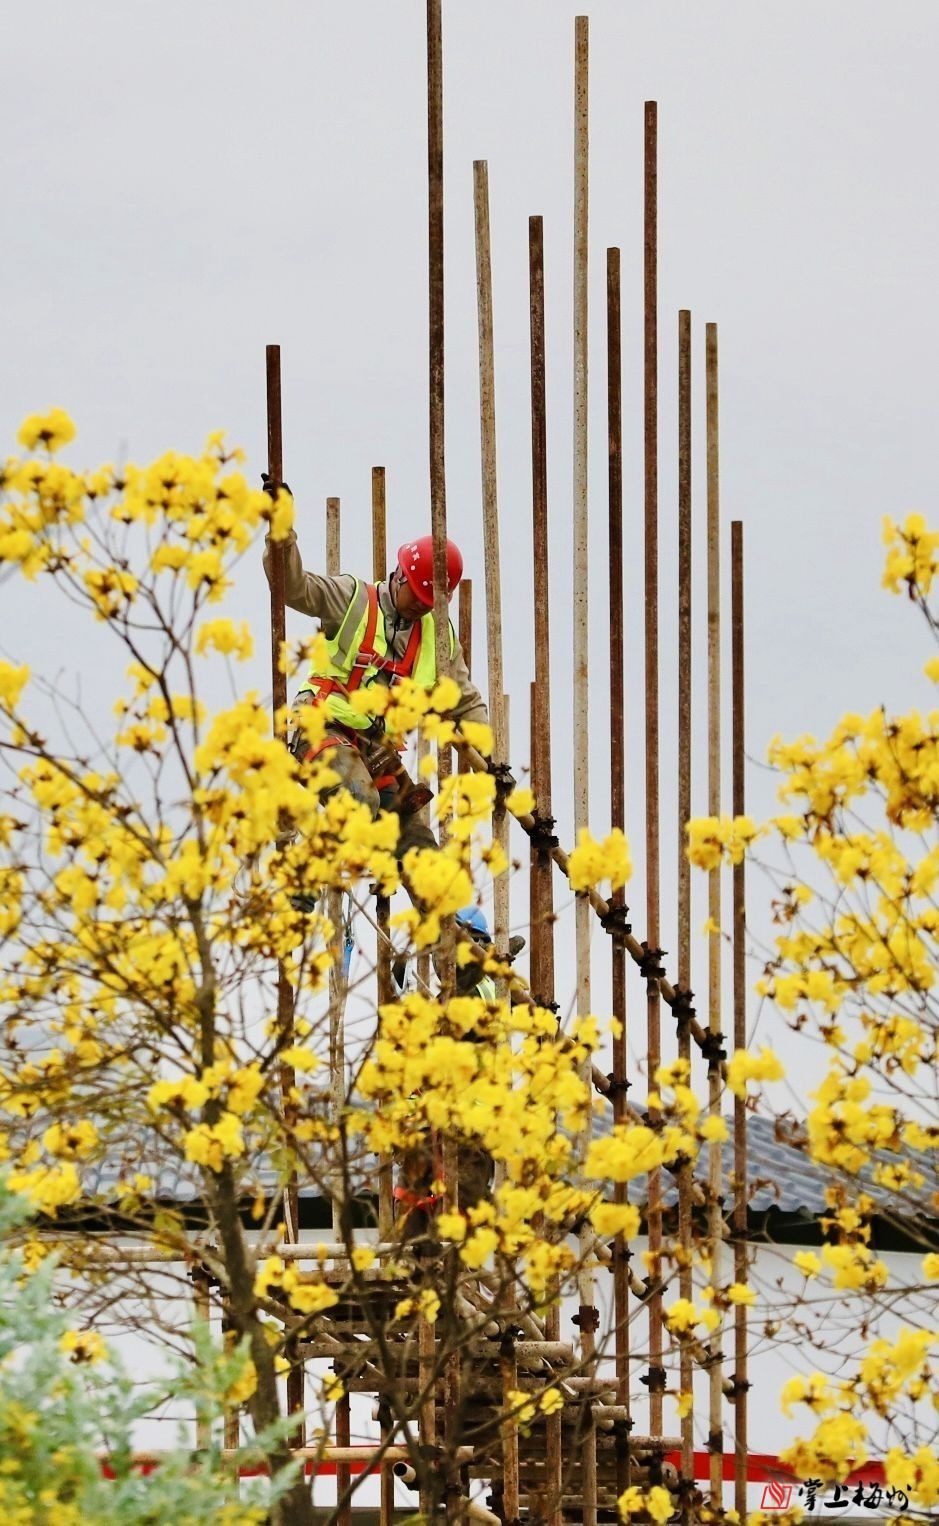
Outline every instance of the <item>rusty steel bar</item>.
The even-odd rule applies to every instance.
[[[479,370],[480,431],[483,529],[485,570],[488,688],[495,763],[509,764],[509,743],[506,708],[503,703],[504,687],[500,550],[497,474],[494,346],[488,168],[485,161],[473,162]],[[494,878],[493,937],[499,958],[507,959],[509,928],[509,875],[507,871]],[[492,829],[494,838],[509,861],[509,821],[503,798],[499,794],[493,814]],[[507,983],[500,980],[499,999],[506,999]]]
[[[468,671],[472,674],[472,647],[473,625],[472,619],[473,591],[472,579],[464,578],[459,587],[458,622],[459,639]]]
[[[450,629],[447,590],[447,517],[445,465],[444,304],[443,60],[441,0],[426,0],[427,61],[428,239],[428,378],[429,466],[433,568],[436,672],[439,678],[450,672]],[[435,1329],[423,1316],[419,1322],[419,1372],[424,1396],[419,1410],[420,1440],[425,1456],[437,1445],[437,1426],[432,1378],[435,1362]],[[454,976],[454,928],[452,918],[445,919],[437,970],[444,994],[453,988]],[[432,1520],[438,1503],[426,1473],[422,1476],[419,1497],[421,1513]],[[451,748],[438,747],[438,779],[441,786],[451,774]],[[441,843],[445,839],[446,821],[440,820]]]
[[[208,1330],[211,1316],[210,1277],[203,1267],[196,1266],[192,1270],[194,1314],[194,1318]],[[211,1420],[204,1416],[196,1420],[195,1437],[197,1450],[204,1451],[211,1445]]]
[[[271,631],[273,716],[274,734],[287,742],[287,680],[283,656],[286,646],[285,599],[285,565],[283,544],[271,543]],[[267,345],[266,350],[266,400],[268,455],[268,473],[272,492],[276,494],[283,482],[282,392],[280,345]],[[278,1038],[283,1048],[291,1047],[294,1035],[294,998],[283,961],[279,960],[277,970],[277,1012]],[[299,1198],[296,1172],[292,1171],[285,1186],[283,1207],[286,1239],[295,1242],[299,1239]],[[292,1368],[287,1377],[287,1406],[290,1413],[302,1414],[304,1407],[304,1377],[301,1365]],[[296,1082],[293,1067],[282,1063],[280,1067],[280,1087],[285,1103]],[[298,1438],[302,1444],[302,1426]]]
[[[332,961],[328,974],[330,1081],[331,1113],[333,1125],[339,1128],[345,1101],[344,1013],[347,993],[343,962],[342,929],[342,899],[340,891],[329,889],[326,896],[326,912],[334,930],[331,942]],[[341,569],[340,526],[340,501],[338,497],[327,497],[326,502],[326,571],[328,576],[338,576]],[[334,1174],[332,1185],[332,1231],[337,1240],[341,1238],[344,1193],[342,1179]]]
[[[335,1526],[352,1526],[353,1516],[352,1500],[350,1495],[351,1475],[350,1461],[341,1455],[336,1461],[337,1508],[335,1514]],[[336,1449],[340,1454],[351,1447],[351,1418],[350,1397],[347,1391],[336,1403],[335,1425],[336,1429]]]
[[[573,658],[574,816],[575,836],[589,826],[588,593],[588,135],[588,17],[575,17],[574,145],[575,187],[574,191],[573,424],[573,610],[574,649]],[[582,894],[576,900],[577,1012],[590,1012],[589,908]]]
[[[691,313],[687,310],[679,311],[678,358],[678,657],[677,676],[678,798],[677,802],[678,988],[691,995],[691,892],[690,865],[686,852],[686,825],[691,816],[692,672],[692,426]],[[693,1169],[690,1161],[679,1170],[679,1242],[682,1254],[679,1287],[680,1297],[693,1301],[692,1255],[693,1225],[692,1199]],[[691,1412],[681,1419],[683,1479],[694,1479],[694,1418]],[[680,1346],[680,1388],[683,1393],[693,1393],[693,1360],[685,1342]],[[687,1023],[680,1016],[677,1025],[678,1056],[688,1064],[690,1085],[691,1041]]]
[[[607,249],[607,326],[609,597],[610,659],[611,826],[625,831],[625,639],[624,635],[621,305],[620,249]],[[626,1121],[627,1033],[626,953],[619,938],[611,938],[612,1013],[620,1027],[613,1036],[613,1115],[615,1124]],[[630,1316],[628,1247],[620,1234],[613,1245],[614,1337],[618,1403],[629,1405]],[[617,1488],[620,1493],[630,1484],[629,1449],[626,1436],[617,1434]],[[627,1183],[617,1183],[614,1188],[614,1202],[624,1205],[628,1199]],[[621,888],[611,895],[610,904],[626,915],[624,893]]]
[[[574,130],[574,246],[573,537],[573,621],[574,639],[573,694],[574,772],[574,825],[577,836],[589,827],[588,596],[588,307],[589,105],[589,22],[586,16],[575,17]],[[582,1015],[591,1011],[590,950],[590,908],[583,894],[575,895],[575,938],[577,987],[576,1010]],[[585,1370],[590,1371],[594,1361],[594,1334],[598,1317],[595,1307],[595,1275],[584,1252],[584,1234],[581,1230],[581,1264],[577,1279],[580,1303],[580,1347]],[[581,1436],[582,1508],[584,1526],[596,1526],[598,1505],[596,1449],[596,1431],[591,1413],[585,1413]],[[586,1149],[592,1122],[589,1113],[582,1140]],[[589,1080],[591,1066],[587,1061],[584,1072]]]
[[[721,802],[721,719],[720,652],[721,647],[718,368],[718,341],[716,324],[707,323],[705,348],[706,386],[708,689],[708,812],[719,817]],[[711,1260],[710,1275],[713,1286],[721,1286],[722,1237],[722,1146],[718,1139],[708,1146],[708,1237]],[[709,1429],[708,1442],[711,1497],[716,1507],[722,1504],[723,1462],[723,1413],[722,1368],[717,1361],[709,1369]],[[715,1050],[721,1039],[721,938],[712,934],[709,938],[708,1029]],[[721,1071],[713,1049],[708,1065],[709,1114],[721,1117]],[[721,927],[721,876],[719,867],[709,872],[708,891],[709,922]],[[710,1335],[709,1346],[713,1353],[721,1350],[722,1327],[720,1323]]]
[[[645,595],[645,749],[647,989],[647,1075],[650,1088],[661,1061],[659,962],[660,929],[659,924],[659,653],[658,630],[658,359],[657,292],[657,104],[649,100],[644,110],[644,573]],[[662,1296],[654,1295],[648,1303],[650,1424],[653,1433],[662,1429],[665,1377],[663,1365]],[[651,1277],[657,1281],[661,1269],[662,1233],[661,1171],[655,1168],[649,1175],[647,1222]]]
[[[372,467],[371,480],[372,535],[372,577],[376,584],[383,580],[388,569],[386,506],[386,474],[384,466]],[[390,912],[390,899],[376,890],[375,913],[378,927],[376,954],[377,1006],[381,1007],[393,999],[391,967]],[[390,1157],[383,1157],[380,1162],[379,1175],[379,1201],[378,1205],[379,1235],[382,1240],[389,1238],[393,1231],[392,1164]]]
[[[745,711],[744,568],[743,526],[740,521],[731,521],[732,808],[734,816],[745,815]],[[745,1304],[735,1306],[735,1366],[734,1379],[735,1431],[735,1507],[743,1520],[746,1514],[748,1429],[748,1314]],[[746,1105],[743,1098],[734,1098],[734,1281],[744,1284],[748,1281],[747,1150]],[[733,868],[733,938],[732,945],[734,1048],[744,1048],[747,1041],[745,947],[746,932],[745,865],[743,860]]]
[[[537,853],[534,843],[529,840],[529,987],[537,1000],[542,987],[541,970],[542,917],[539,904],[540,885],[538,872]],[[529,748],[531,789],[537,798],[537,757],[539,744],[537,734],[538,721],[536,687],[533,681],[529,687]]]
[[[550,932],[553,915],[553,874],[550,852],[553,836],[551,754],[549,575],[546,428],[545,296],[544,287],[543,222],[539,215],[529,218],[530,360],[533,532],[533,623],[535,662],[532,783],[537,802],[536,813],[540,833],[533,841],[536,890],[531,916],[533,944],[535,935],[534,923]],[[542,1001],[554,1001],[553,934],[539,939],[537,986],[534,994]]]
[[[449,672],[450,654],[446,566],[447,519],[445,466],[444,309],[443,93],[443,73],[441,0],[427,0],[427,132],[428,156],[429,426],[429,465],[434,567],[434,606],[437,670],[441,676]]]
[[[533,547],[533,620],[535,655],[535,681],[532,687],[532,786],[538,802],[532,825],[537,828],[531,840],[534,893],[530,915],[533,958],[537,946],[535,995],[542,1004],[553,1005],[555,993],[552,844],[556,845],[552,812],[548,513],[547,492],[545,314],[543,239],[543,221],[539,215],[529,218],[530,372],[532,461]],[[562,1477],[563,1463],[561,1414],[557,1413],[546,1419],[546,1515],[548,1526],[562,1526]],[[550,1304],[545,1317],[545,1336],[556,1341],[560,1336],[560,1311],[557,1299]]]
[[[371,473],[372,547],[373,581],[377,583],[384,579],[388,571],[387,533],[386,518],[386,469],[382,466],[374,466]]]

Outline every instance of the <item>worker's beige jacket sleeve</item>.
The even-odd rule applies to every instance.
[[[293,610],[318,620],[328,640],[337,634],[355,589],[356,579],[353,575],[326,576],[304,570],[295,532],[291,530],[285,542],[285,602]],[[453,719],[488,723],[488,711],[484,700],[470,678],[460,644],[457,639],[452,662],[452,675],[460,690],[460,699],[452,712]],[[387,583],[379,584],[379,602],[384,617],[386,638],[395,657],[403,656],[410,632],[410,625],[396,622]],[[268,537],[263,556],[264,570],[270,583],[270,541]]]

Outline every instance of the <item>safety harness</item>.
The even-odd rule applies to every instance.
[[[329,675],[311,675],[307,687],[315,702],[322,702],[335,692],[346,698],[360,688],[369,669],[388,673],[393,680],[411,675],[421,646],[422,626],[419,620],[412,625],[402,658],[395,660],[376,651],[375,638],[380,610],[377,585],[371,584],[364,587],[366,599],[366,624],[361,641],[352,659],[350,672],[345,680]],[[339,746],[358,746],[357,735],[337,722],[335,731],[331,730],[317,745],[308,749],[303,756],[310,761],[328,748]],[[351,612],[355,602],[354,595],[343,624]],[[387,781],[376,781],[379,787]]]

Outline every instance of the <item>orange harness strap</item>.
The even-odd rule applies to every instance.
[[[421,643],[421,623],[417,620],[412,626],[405,652],[398,662],[381,655],[375,650],[374,641],[378,612],[378,595],[376,585],[367,585],[366,590],[369,612],[365,633],[353,663],[353,671],[348,682],[348,689],[358,688],[365,670],[369,667],[375,667],[396,677],[411,676]]]

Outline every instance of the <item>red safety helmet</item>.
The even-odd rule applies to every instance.
[[[433,606],[433,537],[428,535],[406,543],[399,548],[397,555],[398,566],[415,596],[430,610]],[[456,544],[448,539],[446,546],[447,580],[447,595],[449,600],[460,581],[463,571],[463,557]]]

